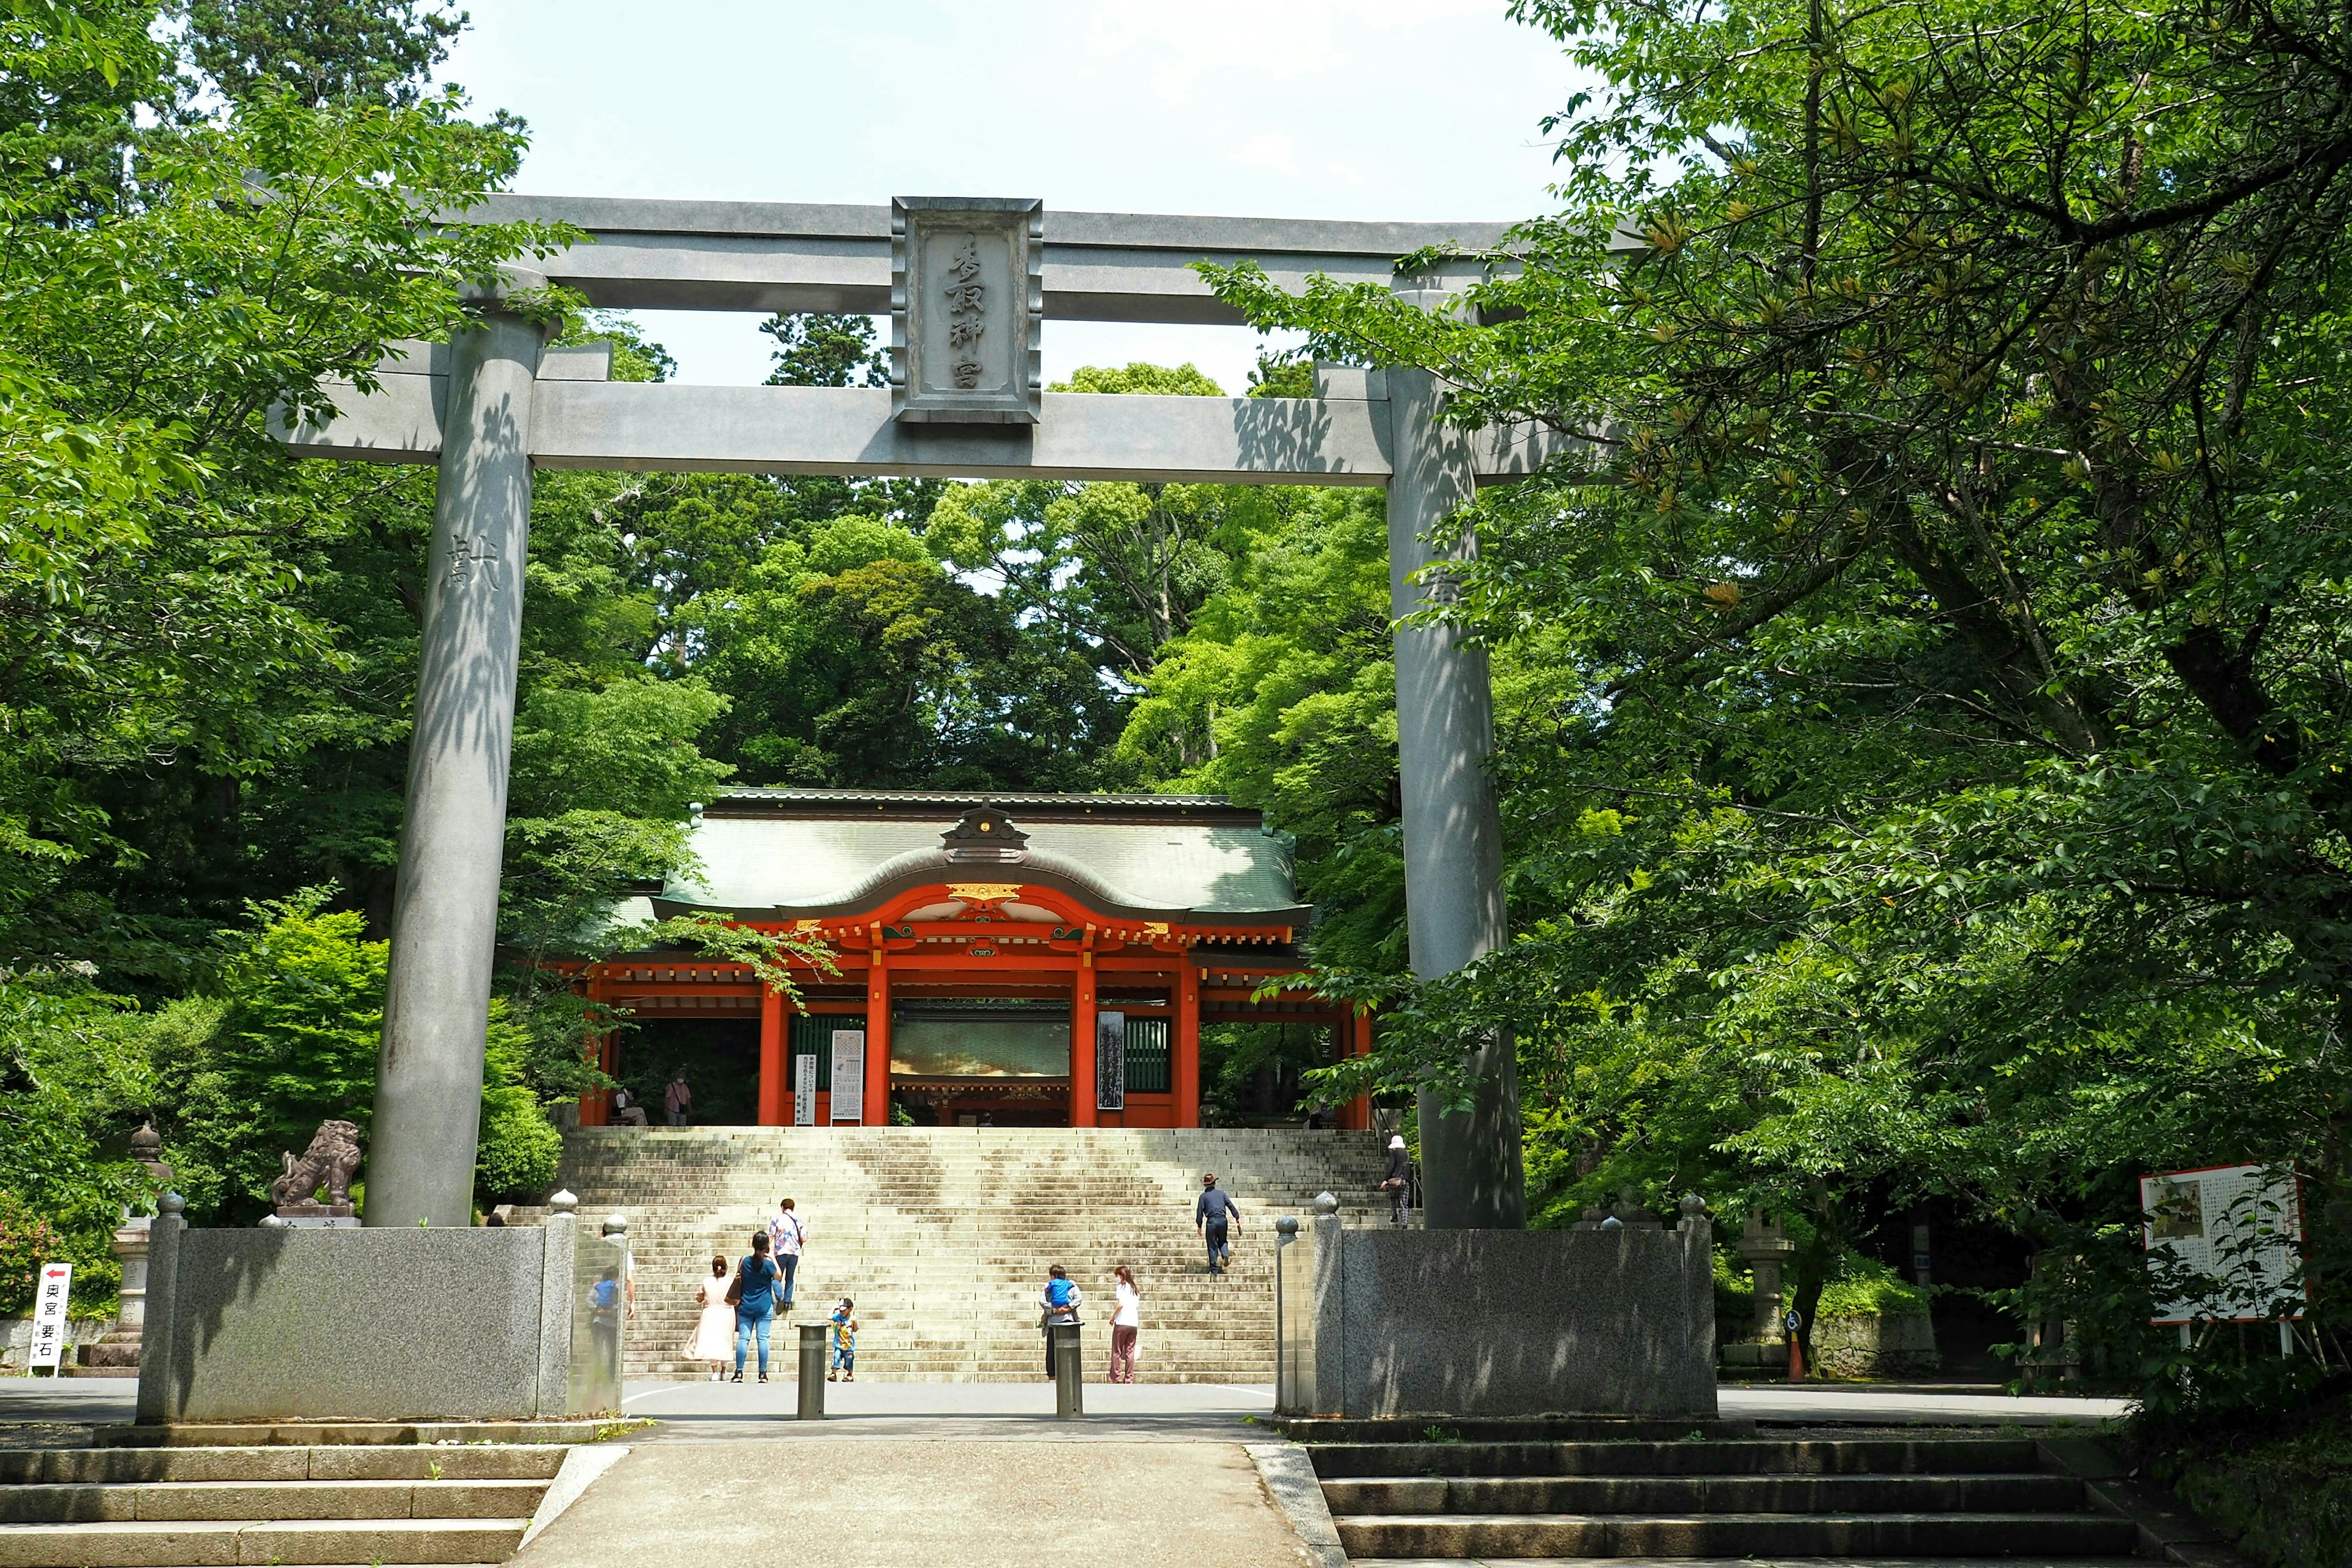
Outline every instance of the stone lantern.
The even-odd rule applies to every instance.
[[[1752,1271],[1754,1289],[1751,1322],[1742,1341],[1724,1346],[1721,1358],[1724,1367],[1760,1373],[1781,1365],[1780,1348],[1783,1342],[1782,1310],[1785,1268],[1796,1250],[1796,1244],[1786,1237],[1780,1217],[1759,1208],[1749,1208],[1736,1249]]]
[[[81,1347],[75,1375],[128,1377],[137,1376],[144,1321],[151,1215],[125,1211],[122,1222],[110,1237],[110,1246],[121,1265],[120,1310],[115,1327],[100,1341]],[[148,1121],[131,1138],[131,1156],[146,1170],[160,1192],[167,1188],[174,1173],[159,1157],[163,1140]]]

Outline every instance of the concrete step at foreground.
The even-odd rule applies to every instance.
[[[526,1480],[462,1481],[276,1481],[209,1480],[161,1482],[130,1486],[83,1483],[0,1488],[0,1523],[50,1523],[91,1521],[331,1521],[434,1519],[499,1519],[529,1515],[546,1490],[546,1482]]]
[[[1769,1513],[1658,1516],[1548,1514],[1536,1515],[1362,1515],[1334,1518],[1340,1541],[1351,1559],[1675,1558],[1712,1557],[2023,1555],[2128,1556],[2137,1546],[2137,1528],[2128,1521],[2074,1513],[2020,1512],[2016,1513],[1843,1513],[1805,1516]]]
[[[1405,1477],[1690,1476],[1954,1475],[2032,1473],[2038,1468],[2037,1447],[2030,1438],[1965,1438],[1945,1440],[1877,1439],[1795,1440],[1759,1439],[1695,1442],[1559,1441],[1523,1443],[1357,1444],[1318,1445],[1309,1451],[1318,1475],[1327,1482],[1355,1478]]]
[[[114,1521],[81,1524],[0,1524],[0,1568],[207,1568],[234,1564],[462,1564],[502,1563],[517,1550],[529,1520],[518,1519],[415,1519],[401,1521],[322,1521],[191,1522]]]
[[[154,1482],[353,1480],[552,1480],[569,1447],[552,1444],[420,1447],[352,1444],[325,1447],[149,1447],[0,1450],[0,1486],[75,1483],[125,1485]]]
[[[1965,1476],[1775,1476],[1377,1479],[1325,1483],[1326,1499],[1334,1516],[1415,1514],[1832,1513],[2057,1512],[2081,1509],[2084,1495],[2079,1479],[2059,1474]]]
[[[120,1448],[0,1451],[0,1568],[207,1568],[215,1564],[494,1563],[511,1556],[568,1450],[556,1444],[505,1446],[375,1446]]]

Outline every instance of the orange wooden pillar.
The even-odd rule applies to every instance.
[[[1351,1011],[1350,1032],[1353,1054],[1358,1057],[1369,1056],[1372,1045],[1372,1022],[1370,1013],[1360,1008]],[[1354,1130],[1369,1130],[1372,1127],[1370,1097],[1360,1094],[1349,1103],[1346,1125]]]
[[[1176,1018],[1173,1075],[1175,1126],[1188,1128],[1200,1126],[1201,1082],[1199,975],[1189,947],[1180,955],[1174,986]]]
[[[1073,994],[1069,1110],[1072,1127],[1092,1127],[1097,1125],[1096,1071],[1097,993],[1093,952],[1094,927],[1087,926],[1083,950],[1079,952]]]
[[[583,1127],[603,1127],[610,1124],[610,1093],[583,1094],[579,1102],[579,1124]],[[599,1033],[587,1036],[583,1055],[593,1059],[598,1068],[609,1074],[614,1063],[611,1059],[614,1048],[610,1033]],[[585,995],[592,1004],[604,1002],[605,987],[601,969],[592,966],[588,973]]]
[[[761,1126],[784,1126],[789,1121],[791,1086],[788,1080],[783,996],[780,992],[763,984],[761,994],[757,1118]]]
[[[866,1126],[886,1126],[889,1124],[890,1031],[889,978],[880,929],[873,929],[869,973],[861,1119]],[[837,1096],[844,1089],[837,1082],[833,1089]]]

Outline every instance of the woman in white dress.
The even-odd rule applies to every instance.
[[[700,1310],[696,1327],[683,1351],[687,1360],[703,1360],[710,1363],[710,1380],[720,1381],[724,1364],[731,1358],[736,1332],[736,1309],[726,1300],[729,1281],[727,1262],[723,1254],[714,1254],[711,1259],[711,1275],[701,1281],[697,1294]]]

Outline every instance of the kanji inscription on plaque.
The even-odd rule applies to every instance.
[[[1039,337],[1043,313],[1043,205],[1029,199],[901,197],[892,206],[892,380],[894,416],[901,421],[922,423],[1034,423],[1040,413]]]

